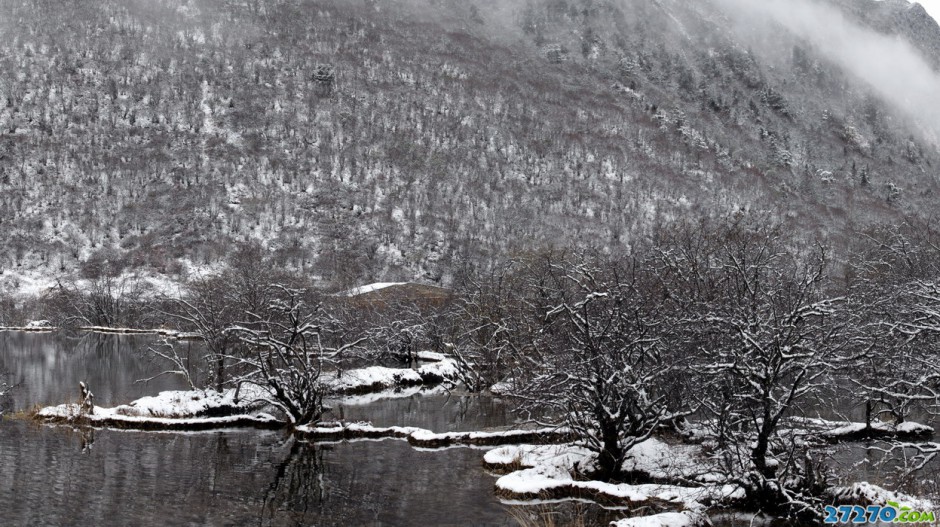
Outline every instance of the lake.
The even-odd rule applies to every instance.
[[[495,477],[482,469],[483,449],[456,448],[428,451],[413,448],[400,440],[305,443],[286,433],[243,429],[195,433],[152,433],[105,430],[83,430],[7,418],[0,422],[0,508],[3,525],[319,525],[407,526],[412,525],[519,526],[513,515],[583,512],[592,524],[602,525],[627,514],[591,505],[574,503],[512,507],[501,503],[494,495]],[[188,388],[179,377],[162,376],[145,383],[137,381],[158,375],[166,367],[146,351],[157,338],[137,335],[67,334],[0,332],[0,368],[18,386],[0,401],[7,414],[30,408],[78,400],[78,381],[88,382],[99,406],[114,406],[164,390]],[[415,426],[439,432],[498,429],[514,424],[510,410],[498,399],[438,392],[359,404],[332,402],[335,418],[370,421],[376,426]],[[880,470],[856,462],[872,454],[859,443],[817,452],[854,477],[878,481]],[[747,521],[724,517],[714,523],[724,527],[747,525]],[[194,358],[200,354],[199,342],[181,344]]]
[[[0,507],[4,525],[463,525],[494,526],[515,525],[507,510],[493,495],[494,477],[481,469],[482,449],[458,448],[434,451],[418,451],[402,441],[366,441],[309,445],[284,434],[251,430],[233,430],[193,434],[148,433],[104,430],[84,431],[6,418],[0,425]],[[143,385],[134,381],[160,373],[162,364],[152,361],[146,350],[153,339],[143,336],[0,333],[0,369],[10,372],[19,385],[4,403],[8,412],[77,399],[79,380],[88,382],[100,406],[111,406],[162,390],[186,388],[181,380],[167,376]],[[437,395],[387,400],[343,409],[347,419],[371,419],[377,424],[401,424],[443,430],[474,430],[508,424],[506,408],[491,399]]]

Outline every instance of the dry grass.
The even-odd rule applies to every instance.
[[[573,502],[564,506],[543,504],[532,506],[514,506],[509,511],[510,517],[521,527],[585,527],[596,524],[591,516],[596,516],[596,512],[592,514],[588,506],[582,503]]]
[[[589,527],[607,525],[614,521],[638,514],[651,514],[657,511],[642,507],[632,510],[615,510],[607,509],[592,503],[573,501],[551,503],[542,503],[530,505],[514,505],[508,511],[509,515],[518,526],[523,527]]]

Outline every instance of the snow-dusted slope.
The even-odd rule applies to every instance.
[[[918,3],[922,5],[926,11],[930,14],[932,18],[940,23],[940,0],[920,0]]]

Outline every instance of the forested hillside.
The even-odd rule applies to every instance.
[[[650,0],[192,0],[2,1],[0,11],[0,248],[5,291],[17,290],[16,272],[92,276],[134,269],[173,276],[187,266],[216,263],[242,241],[259,241],[283,266],[321,278],[325,286],[341,288],[371,276],[445,283],[469,260],[483,267],[492,257],[552,246],[628,247],[671,218],[761,210],[810,237],[845,246],[857,231],[907,215],[929,214],[938,189],[937,123],[911,111],[826,54],[817,43],[771,20],[741,25],[728,1]],[[911,42],[927,63],[937,68],[940,28],[921,8],[900,0],[831,0],[853,25]]]

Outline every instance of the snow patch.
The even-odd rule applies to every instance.
[[[406,285],[406,282],[381,282],[361,286],[345,291],[336,294],[335,296],[353,297],[394,286]]]
[[[936,507],[932,501],[913,497],[905,494],[897,493],[867,482],[858,482],[849,486],[832,488],[827,491],[838,503],[866,505],[887,505],[889,501],[898,503],[916,510],[931,510]]]
[[[487,453],[484,457],[485,463],[491,466],[524,467],[499,478],[496,483],[497,492],[504,498],[513,498],[577,497],[592,496],[605,502],[632,505],[652,505],[674,507],[679,510],[703,511],[707,504],[735,500],[744,496],[741,489],[733,485],[704,485],[700,487],[688,487],[666,484],[617,484],[577,479],[572,475],[592,467],[597,455],[581,446],[569,444],[565,445],[535,446],[525,445],[503,447]],[[652,445],[644,449],[647,453],[658,451],[658,446]]]
[[[709,521],[705,515],[694,512],[687,511],[685,512],[672,512],[640,517],[625,519],[610,523],[611,527],[697,527],[710,525]]]

